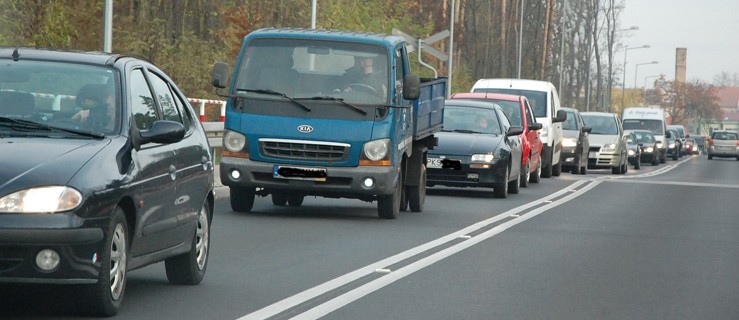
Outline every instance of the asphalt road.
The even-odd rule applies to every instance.
[[[590,170],[586,177],[564,173],[561,177],[543,180],[506,199],[491,198],[491,190],[430,188],[423,213],[403,212],[397,220],[377,219],[375,204],[345,199],[307,198],[301,208],[273,207],[269,198],[257,198],[253,213],[245,214],[231,212],[226,188],[220,188],[211,237],[211,254],[206,277],[198,287],[168,285],[162,263],[130,272],[125,301],[117,319],[310,319],[317,318],[330,319],[736,319],[739,314],[739,177],[739,161],[692,156],[655,167],[645,165],[622,176],[610,174],[610,170]],[[0,296],[0,318],[75,318],[76,301],[68,287],[4,287]]]

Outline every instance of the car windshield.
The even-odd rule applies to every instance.
[[[118,129],[120,114],[118,103],[117,73],[112,69],[81,64],[21,60],[0,64],[0,117],[17,121],[5,121],[5,125],[0,126],[0,132],[19,134],[36,134],[40,131],[49,131],[49,128],[61,128],[86,132],[94,132],[113,135]],[[32,128],[28,126],[20,129],[18,122],[38,124]]]
[[[647,132],[634,132],[635,135],[638,143],[654,143],[655,141],[654,137],[651,133]]]
[[[663,135],[664,127],[662,121],[657,120],[639,119],[624,119],[622,122],[623,130],[637,130],[639,129],[652,131],[651,132],[656,135]]]
[[[495,112],[493,109],[472,107],[456,106],[445,106],[444,113],[444,131],[454,131],[476,133],[501,134],[501,127]]]
[[[582,117],[583,117],[584,125],[592,129],[591,134],[602,135],[618,135],[618,126],[614,118],[610,116],[590,115],[583,114]]]

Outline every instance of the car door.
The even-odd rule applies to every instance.
[[[588,153],[590,148],[589,139],[589,134],[588,129],[584,129],[585,127],[584,121],[581,116],[579,112],[575,112],[578,131],[579,131],[579,135],[576,149],[579,150],[581,155],[580,158],[582,162],[581,166],[587,166],[588,157]]]
[[[540,134],[539,130],[529,130],[525,133],[530,145],[531,151],[531,158],[534,162],[533,166],[534,165],[538,165],[541,155],[542,146],[542,142],[540,138]],[[524,100],[525,114],[526,121],[528,127],[532,124],[537,123],[532,109],[527,99]]]
[[[148,143],[132,150],[132,159],[135,171],[134,180],[133,200],[137,207],[137,219],[134,237],[141,239],[133,242],[130,249],[133,256],[154,252],[174,245],[176,241],[174,230],[177,224],[177,218],[171,209],[175,199],[176,178],[175,171],[175,154],[170,145],[154,143]],[[137,67],[131,70],[128,80],[130,112],[132,134],[136,135],[138,132],[150,129],[154,122],[161,119],[161,112],[157,105],[145,75],[144,67]]]
[[[173,191],[174,197],[171,208],[180,228],[186,228],[193,225],[209,191],[211,182],[208,174],[212,167],[211,157],[207,141],[198,124],[194,122],[195,117],[185,106],[183,97],[177,93],[176,86],[168,80],[166,76],[157,70],[147,69],[147,75],[162,111],[163,119],[183,124],[186,130],[185,137],[180,141],[167,146],[173,152],[174,177],[175,187]],[[177,232],[183,237],[179,240],[186,240],[191,238],[191,234],[184,232]]]
[[[511,126],[511,125],[504,113],[499,109],[497,111],[498,117],[502,132],[505,137],[506,144],[508,144],[510,148],[511,152],[511,164],[512,164],[508,179],[510,181],[512,177],[516,177],[520,176],[522,156],[523,152],[522,139],[520,135],[507,136],[506,133]]]

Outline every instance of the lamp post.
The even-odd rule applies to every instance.
[[[519,31],[518,51],[517,74],[517,78],[520,79],[521,77],[522,49],[523,31],[524,10],[525,0],[521,0],[520,18]]]
[[[636,64],[635,67],[635,76],[634,87],[636,88],[638,87],[637,83],[638,67],[641,65],[657,64],[660,62],[656,61],[650,61],[652,62],[640,63]]]
[[[653,78],[659,78],[665,76],[662,74],[658,74],[660,75],[656,75],[646,76],[644,82],[644,88],[642,92],[642,101],[644,101],[646,96],[647,87],[647,80]]]
[[[625,84],[626,74],[627,54],[628,50],[647,48],[650,48],[650,45],[641,45],[643,46],[635,47],[625,47],[624,50],[624,62],[623,73],[624,73],[622,81],[622,94],[621,109],[625,109],[624,102],[625,104]]]

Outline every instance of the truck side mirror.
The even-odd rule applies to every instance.
[[[228,81],[228,73],[229,67],[227,63],[223,62],[216,62],[213,68],[211,83],[214,87],[224,89],[222,88],[226,88]]]
[[[403,99],[408,100],[415,100],[419,99],[420,93],[420,77],[417,75],[408,74],[403,79]]]
[[[563,122],[565,121],[567,117],[567,113],[563,110],[558,110],[555,117],[551,120],[554,122]]]

